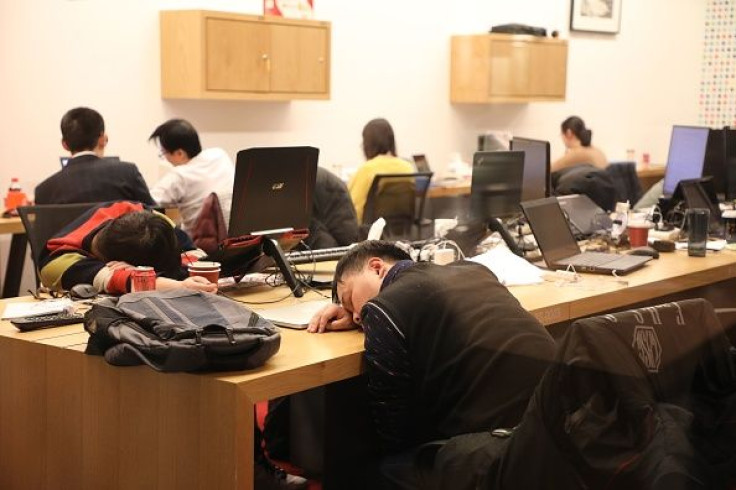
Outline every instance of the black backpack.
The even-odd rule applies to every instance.
[[[84,326],[91,336],[85,353],[103,356],[111,364],[121,366],[146,364],[159,371],[229,371],[255,368],[262,365],[280,349],[280,334],[272,324],[255,313],[231,300],[212,294],[183,289],[166,291],[151,291],[127,294],[117,298],[108,298],[96,304],[85,314]]]

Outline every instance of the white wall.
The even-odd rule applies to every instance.
[[[582,116],[594,131],[594,141],[612,159],[624,156],[626,147],[651,153],[653,161],[665,161],[670,126],[675,123],[697,123],[700,64],[704,26],[704,0],[629,0],[624,2],[620,35],[568,33],[570,1],[528,0],[456,0],[452,2],[316,0],[316,18],[332,21],[332,97],[330,101],[258,102],[163,101],[159,94],[158,10],[173,8],[202,8],[261,13],[261,0],[218,1],[152,0],[55,0],[0,1],[0,106],[2,113],[0,185],[17,175],[27,190],[58,168],[58,156],[62,154],[58,124],[63,112],[76,105],[95,107],[105,116],[110,142],[108,153],[137,163],[150,184],[161,172],[156,149],[146,139],[156,125],[172,116],[188,118],[199,128],[205,146],[222,146],[233,155],[240,149],[257,145],[311,144],[321,149],[321,165],[355,165],[363,161],[359,146],[361,128],[367,120],[382,115],[394,124],[400,154],[426,153],[432,166],[442,167],[455,151],[470,159],[478,132],[488,129],[509,129],[515,134],[552,140],[554,157],[560,153],[559,122],[572,113]],[[449,36],[486,31],[493,24],[519,22],[559,30],[569,41],[567,102],[496,105],[450,105],[449,100]]]

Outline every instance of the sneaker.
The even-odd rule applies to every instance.
[[[294,475],[289,474],[282,469],[274,465],[271,461],[266,458],[257,458],[254,465],[254,490],[306,490],[309,482],[304,478]]]

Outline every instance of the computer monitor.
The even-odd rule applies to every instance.
[[[515,216],[520,213],[519,205],[521,200],[525,153],[521,151],[495,151],[491,152],[475,152],[473,160],[471,187],[471,218],[489,222],[493,218],[501,218]]]
[[[520,137],[514,137],[511,141],[511,151],[522,151],[525,153],[521,200],[525,201],[543,198],[550,196],[550,145],[548,141],[543,141]]]
[[[722,129],[711,129],[709,135],[706,149],[704,166],[702,175],[705,177],[712,177],[712,181],[716,192],[719,197],[726,200],[732,200],[736,199],[736,130],[726,127]]]
[[[710,128],[674,125],[672,131],[663,188],[663,194],[668,197],[673,194],[677,185],[681,180],[698,178],[702,177],[706,149]]]
[[[416,154],[412,156],[417,172],[430,172],[431,170],[426,157],[424,154]]]

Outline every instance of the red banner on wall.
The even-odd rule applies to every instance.
[[[314,18],[313,5],[313,0],[264,0],[264,15],[280,16],[282,17],[304,19],[310,19]]]

